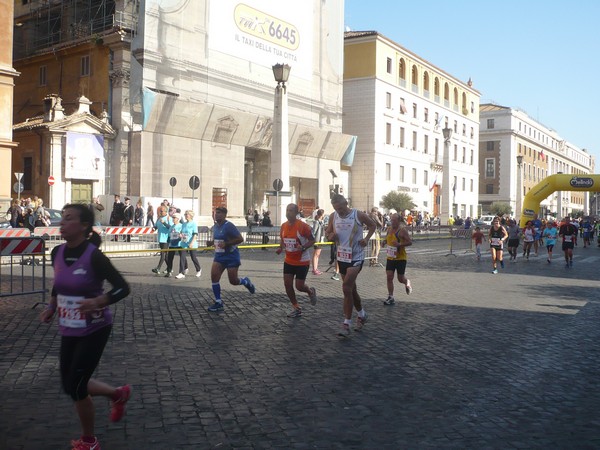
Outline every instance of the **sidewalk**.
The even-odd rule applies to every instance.
[[[97,434],[104,450],[317,448],[321,449],[534,448],[600,448],[600,349],[600,300],[595,266],[576,263],[600,253],[595,247],[586,253],[577,248],[574,270],[565,271],[559,257],[551,266],[541,257],[526,263],[509,264],[499,275],[491,275],[489,259],[478,263],[472,257],[446,258],[435,253],[410,254],[407,272],[415,291],[409,297],[396,281],[396,306],[384,307],[381,302],[387,295],[384,269],[365,267],[359,277],[359,290],[370,319],[363,330],[344,340],[335,336],[341,321],[341,283],[330,280],[329,274],[308,277],[320,296],[314,308],[302,294],[303,318],[286,319],[290,307],[282,284],[282,258],[271,251],[243,251],[240,275],[249,275],[257,287],[256,295],[222,281],[225,312],[212,315],[205,310],[213,301],[210,280],[210,253],[200,257],[204,275],[180,280],[157,277],[150,272],[156,258],[118,258],[113,261],[132,285],[132,295],[115,306],[115,327],[99,367],[97,378],[116,384],[132,383],[134,392],[122,423],[108,422],[109,403],[97,398]],[[61,392],[58,365],[59,338],[56,324],[44,325],[38,322],[39,309],[30,309],[36,298],[0,298],[0,449],[68,449],[69,440],[78,436],[78,423],[70,399]],[[327,267],[328,252],[321,253],[322,270]]]

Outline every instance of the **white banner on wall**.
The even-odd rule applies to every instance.
[[[317,33],[313,27],[313,1],[283,0],[279,1],[249,0],[212,0],[210,6],[209,35],[209,48],[244,60],[262,65],[269,68],[276,63],[287,63],[293,67],[292,76],[310,80],[313,72],[312,52],[313,48],[313,35]]]
[[[104,165],[104,150],[103,146],[104,138],[102,135],[87,134],[71,132],[67,132],[66,143],[65,178],[76,179],[99,180],[104,178],[104,173],[100,170]]]

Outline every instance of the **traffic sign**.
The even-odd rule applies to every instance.
[[[189,185],[192,190],[197,190],[200,184],[200,181],[198,177],[194,175],[195,176],[190,177],[189,181]]]
[[[268,196],[277,196],[275,195],[284,196],[291,196],[293,192],[289,191],[278,191],[274,190],[274,191],[269,190],[265,190],[264,193]]]
[[[273,187],[275,190],[276,191],[281,191],[283,188],[283,182],[281,179],[277,178],[278,179],[275,179],[273,183]]]
[[[49,176],[48,178],[48,182],[49,186],[53,186],[55,183],[55,178],[53,176]]]
[[[176,186],[177,182],[177,179],[175,177],[171,177],[169,181],[170,186],[172,187]]]
[[[24,173],[20,172],[15,172],[14,174],[17,179],[18,182],[19,180],[19,183],[24,175]]]
[[[13,187],[14,192],[19,194],[23,192],[24,188],[23,184],[19,182],[18,182],[14,184]]]

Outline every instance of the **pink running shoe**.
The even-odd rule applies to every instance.
[[[72,450],[101,450],[101,447],[96,437],[93,443],[84,442],[82,439],[76,440],[71,440]]]
[[[130,397],[131,393],[131,385],[126,385],[116,388],[120,395],[119,399],[111,402],[111,406],[110,419],[111,422],[117,422],[121,420],[125,412],[125,408],[126,404]]]

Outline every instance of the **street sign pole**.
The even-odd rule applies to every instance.
[[[24,173],[19,172],[15,172],[14,174],[17,179],[17,181],[20,185],[21,184],[21,180],[24,174]],[[20,205],[20,196],[22,189],[18,189],[18,201]]]

